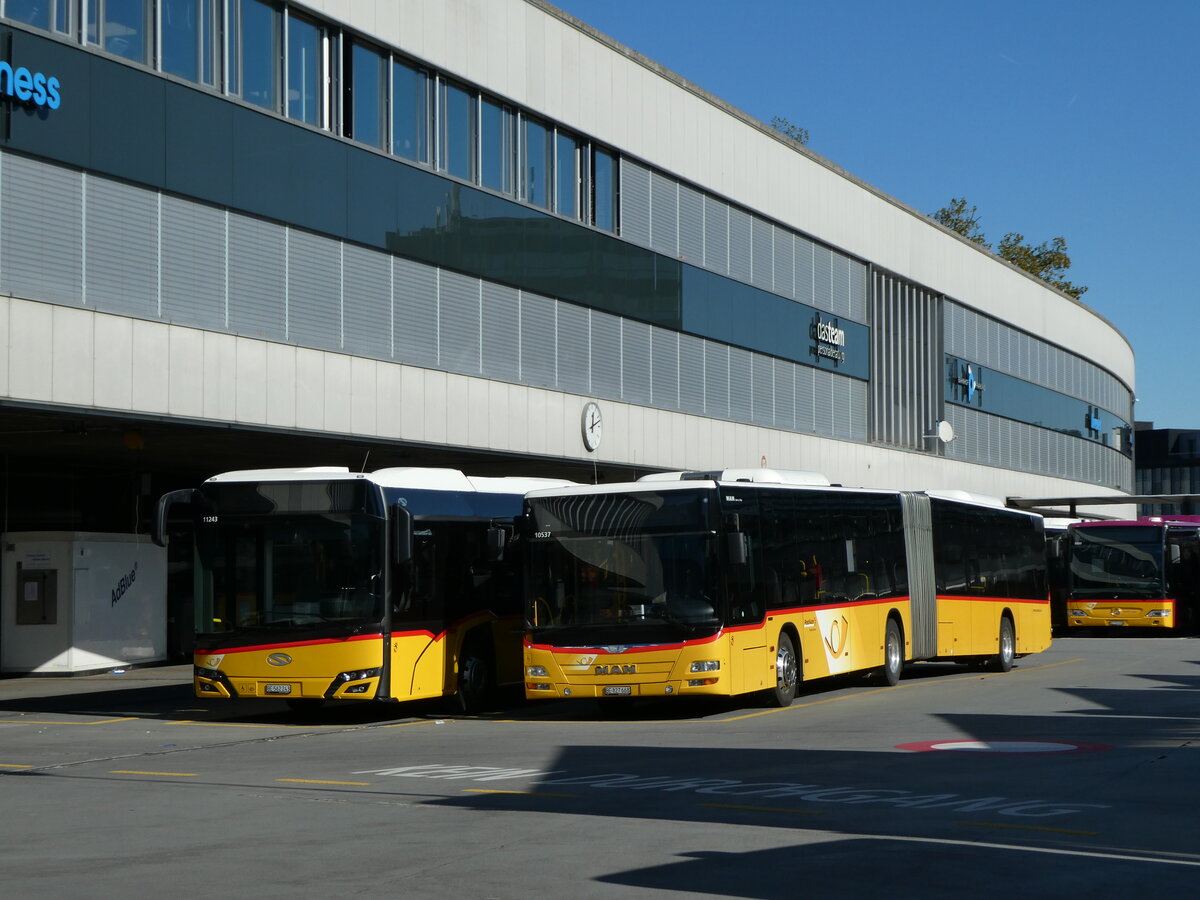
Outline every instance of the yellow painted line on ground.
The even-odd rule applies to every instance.
[[[769,807],[748,805],[724,804],[710,804],[706,803],[699,805],[705,808],[739,810],[760,812],[783,813],[806,815],[821,815],[820,811],[798,809]]]
[[[247,728],[273,728],[284,729],[300,727],[296,726],[279,724],[243,723],[219,722],[213,722],[194,720],[180,720],[172,723],[178,725],[188,725],[218,727]]]
[[[164,772],[158,771],[124,770],[110,770],[109,774],[135,775],[148,776],[181,777],[198,777],[199,773]]]
[[[286,783],[315,784],[343,786],[369,786],[373,783],[365,782],[335,781],[331,780],[298,779],[290,778],[280,778],[275,781]]]
[[[990,673],[976,673],[903,682],[895,686],[888,686],[841,696],[825,698],[804,703],[794,703],[787,707],[758,711],[716,720],[718,724],[738,721],[761,716],[778,714],[823,704],[833,703],[856,699],[876,694],[904,689],[913,689],[966,680],[996,677],[1002,675],[1012,676],[1013,672],[1004,673],[994,672]],[[1020,672],[1036,671],[1080,662],[1082,657],[1069,660],[1037,666],[1021,667]]]
[[[378,727],[387,728],[404,727],[422,725],[432,725],[439,724],[439,722],[448,722],[453,720],[448,719],[444,720],[422,720],[418,721],[394,723]]]
[[[1019,830],[1025,830],[1084,836],[1098,836],[1100,832],[1056,828],[1041,826],[1033,826],[1002,823],[978,822],[961,822],[956,824],[964,826]]]
[[[0,764],[0,769],[29,769],[34,767],[32,765],[14,764]]]
[[[463,793],[492,794],[521,795],[536,797],[560,798],[571,799],[577,799],[579,795],[543,792],[531,790],[476,789],[463,789]]]
[[[129,721],[136,721],[139,717],[122,717],[94,721],[90,722],[34,720],[24,719],[0,720],[0,724],[23,725],[66,726],[84,726],[101,725]]]

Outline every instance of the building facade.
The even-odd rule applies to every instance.
[[[694,85],[540,0],[0,0],[0,329],[0,436],[6,455],[6,527],[141,530],[154,495],[223,469],[269,464],[450,465],[479,473],[539,473],[610,480],[657,469],[747,466],[818,470],[837,483],[898,488],[957,488],[996,495],[1054,496],[1131,491],[1134,357],[1126,338],[1095,312],[971,244]],[[599,435],[581,419],[587,402],[599,407]]]

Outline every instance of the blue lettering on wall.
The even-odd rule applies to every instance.
[[[14,68],[10,62],[0,60],[0,94],[12,97],[22,102],[54,110],[61,106],[61,85],[57,77],[47,76],[40,72],[32,72],[24,66]]]
[[[114,606],[124,595],[135,582],[137,574],[137,563],[135,562],[132,570],[121,578],[111,592],[111,605]]]

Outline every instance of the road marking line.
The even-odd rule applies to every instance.
[[[894,842],[898,841],[905,842],[1004,850],[1030,853],[1110,860],[1152,863],[1200,868],[1200,861],[1188,859],[1175,859],[1140,854],[1079,850],[1031,845],[1009,844],[969,840],[898,835],[868,834],[859,834],[855,836],[860,839]]]
[[[137,775],[150,776],[183,777],[198,777],[199,773],[164,772],[158,771],[124,770],[110,770],[109,774]]]
[[[560,798],[577,799],[579,795],[566,794],[535,791],[506,790],[495,789],[464,789],[463,792],[469,793],[492,794],[510,794],[540,797]]]
[[[718,724],[741,721],[746,719],[768,715],[772,715],[819,705],[860,698],[880,693],[905,689],[928,687],[961,680],[996,677],[1003,675],[1013,675],[1012,671],[1008,673],[992,672],[994,673],[976,673],[904,682],[892,687],[885,687],[807,702],[776,709],[769,709],[716,720]],[[1082,657],[1069,660],[1030,667],[1020,667],[1019,672],[1035,671],[1080,662]]]
[[[412,726],[417,725],[428,725],[437,724],[438,720],[422,720],[418,721],[395,723],[380,726],[378,727],[388,728]]]
[[[34,767],[31,765],[11,764],[0,764],[0,768],[9,769],[29,769]]]
[[[705,803],[699,805],[706,808],[721,809],[729,809],[762,812],[783,813],[787,813],[805,815],[821,815],[821,812],[814,810],[808,810],[747,805],[727,804],[715,804]]]
[[[957,825],[990,828],[1037,831],[1086,836],[1098,836],[1100,832],[1076,830],[1038,826],[1021,825],[1002,823],[976,822],[958,822]]]
[[[14,720],[0,720],[0,725],[8,724],[15,725],[69,726],[87,726],[109,724],[117,722],[134,721],[138,717],[128,717],[124,718],[114,718],[99,720],[91,722],[63,721],[33,720],[24,719]]]
[[[324,780],[303,779],[285,778],[278,778],[276,782],[292,783],[334,785],[343,786],[369,786],[373,783],[365,782],[357,782]]]
[[[300,726],[251,723],[209,722],[196,720],[182,720],[174,722],[177,725],[190,725],[212,727],[255,728],[270,728],[287,729],[300,727]],[[317,727],[333,727],[331,726],[314,726]]]

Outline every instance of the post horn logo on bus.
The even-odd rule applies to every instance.
[[[285,653],[273,653],[267,656],[267,662],[273,666],[285,666],[291,663],[293,660],[291,656]]]

